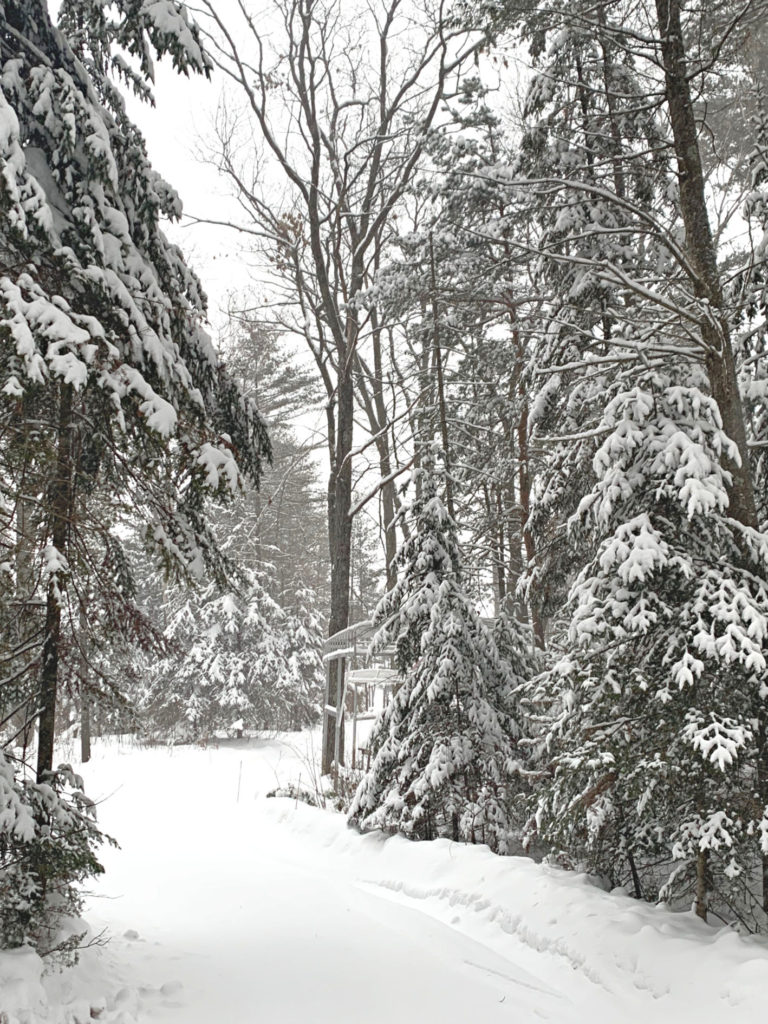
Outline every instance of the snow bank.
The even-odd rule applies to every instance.
[[[40,1014],[44,1013],[48,1004],[47,996],[42,982],[43,968],[43,960],[32,950],[26,947],[0,953],[0,1019],[5,1024],[21,1024],[23,1018],[35,1013]]]
[[[98,943],[82,950],[78,964],[74,967],[62,968],[44,960],[28,946],[0,953],[0,1024],[89,1024],[96,1019],[107,1024],[133,1024],[138,1019],[131,1011],[133,992],[120,985],[120,960],[92,934],[86,934],[83,940],[84,946],[93,941]],[[87,927],[79,922],[71,922],[80,925],[78,932]]]
[[[282,799],[266,801],[259,813],[323,850],[324,867],[332,863],[354,877],[358,883],[392,899],[408,903],[503,954],[513,956],[518,943],[562,961],[617,998],[633,990],[653,999],[652,1021],[716,1021],[737,1007],[739,1024],[763,1024],[768,983],[768,943],[762,938],[740,936],[729,928],[712,928],[690,913],[673,913],[617,893],[605,893],[583,876],[516,857],[497,857],[485,847],[459,845],[443,839],[423,844],[375,833],[361,836],[347,828],[342,818]]]

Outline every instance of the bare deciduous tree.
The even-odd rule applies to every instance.
[[[327,439],[329,459],[328,522],[331,581],[330,634],[347,626],[349,617],[353,434],[356,398],[366,416],[378,452],[388,563],[395,554],[394,516],[396,503],[384,378],[383,328],[371,289],[392,220],[423,155],[428,135],[455,74],[481,45],[477,34],[450,26],[446,0],[380,0],[351,4],[335,0],[275,0],[259,16],[238,0],[236,19],[223,16],[214,0],[202,0],[209,19],[210,47],[217,66],[236,84],[240,106],[222,107],[218,133],[220,167],[233,183],[245,217],[236,227],[250,234],[265,258],[272,278],[282,289],[277,316],[282,326],[301,335],[313,356],[327,395]],[[242,148],[245,129],[248,151]]]

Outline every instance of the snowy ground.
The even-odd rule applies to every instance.
[[[764,1022],[768,982],[768,943],[705,927],[690,915],[673,915],[594,888],[578,876],[447,842],[422,844],[351,833],[340,816],[264,795],[278,784],[309,775],[303,752],[305,736],[292,741],[269,740],[233,743],[214,748],[138,749],[129,744],[100,745],[84,772],[90,793],[100,799],[101,824],[121,841],[122,850],[105,850],[106,874],[89,904],[88,918],[96,930],[108,929],[110,943],[84,951],[79,967],[36,984],[38,961],[30,952],[0,955],[0,1022],[7,1024],[83,1024],[94,1019],[111,1024],[426,1024],[540,1022],[606,1024]]]

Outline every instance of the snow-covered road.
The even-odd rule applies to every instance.
[[[99,808],[103,827],[120,836],[123,849],[106,854],[107,873],[89,916],[118,935],[110,954],[125,950],[122,986],[128,993],[122,1003],[141,1006],[147,1021],[177,1020],[178,1024],[304,1024],[462,1021],[509,1022],[512,1007],[518,1020],[572,1020],[569,1005],[555,984],[542,978],[541,963],[512,962],[453,925],[424,913],[421,904],[372,881],[361,880],[346,854],[337,859],[322,830],[313,844],[307,832],[294,830],[274,812],[280,805],[258,799],[301,770],[290,749],[265,741],[256,757],[253,748],[222,747],[217,750],[131,751],[101,761],[100,786],[109,797]],[[307,809],[280,800],[282,814],[304,816]],[[571,990],[578,989],[579,977],[571,978]]]
[[[107,1024],[394,1024],[540,1022],[606,1024],[763,1022],[768,980],[768,947],[761,941],[707,928],[689,915],[673,915],[594,888],[578,876],[442,841],[423,845],[350,833],[341,817],[283,799],[266,799],[267,792],[307,771],[302,752],[276,740],[211,748],[141,749],[126,745],[100,746],[86,772],[89,791],[100,799],[101,824],[119,838],[123,849],[104,851],[106,873],[89,903],[88,917],[97,928],[107,928],[113,938],[105,948],[87,950],[77,970],[48,980],[48,1010],[27,1020],[83,1024],[94,1013]]]

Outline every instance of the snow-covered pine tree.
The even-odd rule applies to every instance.
[[[596,556],[579,575],[570,595],[572,618],[567,648],[559,662],[542,679],[540,696],[549,697],[552,720],[542,748],[552,782],[540,792],[537,816],[542,835],[615,884],[629,883],[639,898],[694,898],[697,912],[705,917],[708,905],[727,904],[741,916],[760,907],[760,894],[754,888],[755,871],[768,846],[768,811],[759,776],[759,723],[764,702],[768,624],[768,545],[764,535],[729,517],[728,475],[722,466],[723,454],[733,443],[725,436],[716,402],[691,381],[691,372],[675,371],[649,373],[637,386],[610,401],[601,423],[607,434],[595,457],[596,488],[581,503],[580,516],[590,523],[600,542]],[[669,863],[666,879],[658,866],[659,861]]]
[[[146,677],[135,696],[141,728],[154,737],[204,740],[242,720],[246,728],[287,729],[308,724],[317,714],[318,672],[305,651],[297,651],[295,642],[309,639],[303,634],[299,636],[291,617],[271,599],[254,572],[244,572],[237,591],[221,592],[213,583],[199,593],[176,592],[176,607],[165,633],[176,653],[146,668]]]
[[[374,621],[380,626],[373,644],[394,643],[402,683],[377,723],[372,740],[375,759],[359,786],[350,810],[350,821],[364,830],[380,828],[423,840],[445,835],[457,840],[486,842],[499,851],[506,851],[514,821],[514,802],[519,791],[516,704],[516,691],[520,682],[500,656],[492,633],[484,624],[462,586],[460,557],[455,528],[441,497],[441,475],[430,452],[422,459],[420,489],[410,511],[411,534],[398,553],[399,584],[381,600]]]
[[[255,482],[268,445],[262,421],[226,375],[200,322],[205,302],[198,282],[160,231],[160,218],[180,216],[179,197],[150,167],[141,135],[127,117],[122,97],[110,74],[127,81],[141,96],[149,97],[153,53],[168,55],[181,71],[207,72],[209,64],[183,5],[173,0],[144,4],[64,0],[59,31],[53,27],[44,0],[8,0],[0,11],[1,90],[0,101],[0,201],[4,263],[0,279],[0,331],[5,341],[1,366],[4,541],[11,558],[8,618],[15,603],[40,608],[34,630],[19,639],[29,674],[42,665],[36,705],[41,709],[38,769],[41,778],[52,766],[56,698],[68,630],[77,628],[79,601],[86,592],[108,613],[111,624],[136,639],[138,617],[119,521],[138,515],[148,549],[172,572],[198,577],[207,565],[221,580],[227,573],[206,519],[206,499],[226,496],[237,489],[241,471]]]
[[[526,9],[515,26],[515,34],[528,45],[534,69],[525,99],[520,150],[511,173],[530,182],[527,193],[532,224],[528,248],[535,261],[535,292],[544,298],[529,327],[530,405],[530,445],[543,453],[536,468],[529,526],[537,549],[537,566],[530,580],[546,623],[557,619],[579,558],[590,556],[589,537],[568,536],[563,524],[592,484],[591,463],[595,448],[594,433],[607,400],[624,386],[620,379],[640,344],[649,359],[648,328],[638,296],[627,281],[651,282],[667,272],[669,255],[642,217],[662,218],[672,211],[667,150],[653,105],[645,101],[646,82],[630,47],[621,45],[614,34],[622,12],[612,3],[555,2]]]
[[[105,839],[95,823],[95,804],[84,795],[82,779],[63,765],[42,784],[18,775],[11,764],[0,755],[0,950],[32,945],[43,954],[54,953],[57,959],[77,959],[77,949],[83,935],[75,935],[61,942],[60,926],[62,917],[75,918],[82,910],[83,896],[78,885],[103,870],[96,857],[96,850]]]
[[[584,530],[557,530],[550,547],[539,526],[559,525],[557,515],[574,507],[587,477],[585,458],[605,425],[597,420],[606,401],[639,390],[653,395],[672,387],[689,388],[714,397],[717,409],[708,415],[733,441],[716,446],[731,516],[750,530],[758,527],[742,407],[734,380],[729,317],[741,303],[724,303],[719,259],[710,222],[689,81],[712,34],[709,4],[658,3],[651,13],[651,33],[645,45],[636,45],[634,12],[625,4],[556,2],[520,13],[535,56],[544,63],[544,74],[533,80],[527,108],[539,117],[524,140],[521,167],[542,199],[541,277],[553,299],[534,361],[548,372],[533,414],[534,433],[572,435],[549,450],[548,465],[541,475],[532,520],[541,559],[561,584],[568,581],[572,565],[588,563],[587,573],[596,571],[593,543],[607,537],[587,516]],[[750,546],[735,526],[731,538],[709,546],[714,563],[723,558],[735,573],[764,573]],[[704,573],[706,516],[692,517],[688,531],[680,529],[678,542]],[[765,744],[764,710],[748,702],[740,708],[754,725],[752,763]],[[647,102],[658,67],[663,72],[668,124],[656,119],[654,104]],[[710,856],[705,849],[696,854],[699,911],[705,914]],[[665,132],[669,130],[674,144],[679,182],[673,183],[667,170]],[[661,493],[653,485],[637,505],[657,515]],[[610,828],[596,830],[606,841],[605,862],[620,860]],[[759,398],[760,385],[745,361],[742,381]],[[758,805],[766,802],[762,767],[755,777]],[[570,698],[589,703],[589,690],[575,689]],[[685,414],[680,433],[685,436],[695,419]],[[628,809],[618,800],[618,816],[625,820]],[[712,697],[712,711],[719,715],[718,698]],[[679,364],[670,371],[670,352]],[[574,627],[581,612],[573,605]],[[649,60],[651,42],[658,62]],[[643,749],[642,736],[632,748]],[[611,529],[623,528],[618,517]]]
[[[255,402],[268,427],[272,446],[272,464],[265,469],[258,488],[245,487],[238,501],[217,514],[217,530],[231,558],[261,574],[264,583],[273,598],[287,609],[293,600],[293,583],[297,576],[327,600],[328,577],[325,496],[312,455],[311,445],[299,439],[291,424],[301,415],[319,404],[318,385],[310,370],[301,364],[296,355],[274,329],[260,321],[254,311],[255,298],[245,295],[238,300],[239,309],[230,309],[229,331],[221,345],[228,372],[235,378],[243,393]]]
[[[506,664],[516,679],[521,682],[529,682],[542,671],[542,652],[537,648],[533,631],[530,625],[519,621],[516,615],[516,603],[513,595],[509,595],[500,609],[492,630],[495,644],[501,658]]]
[[[396,667],[403,676],[420,659],[422,637],[426,631],[440,585],[446,579],[461,579],[460,557],[455,526],[449,515],[440,490],[444,474],[432,449],[422,455],[422,466],[412,474],[415,496],[409,508],[404,508],[401,514],[408,517],[410,528],[409,535],[399,547],[397,556],[398,582],[380,601],[374,613],[373,624],[378,629],[373,645],[374,652],[378,644],[394,643],[396,650]]]
[[[531,294],[530,257],[519,241],[527,236],[530,214],[528,198],[507,184],[512,146],[479,78],[466,77],[451,109],[451,120],[435,132],[429,155],[439,174],[430,173],[415,191],[420,200],[425,192],[431,202],[424,209],[418,208],[418,230],[400,240],[404,262],[392,266],[400,301],[411,302],[410,315],[421,331],[433,329],[424,312],[438,313],[438,328],[446,346],[445,369],[454,498],[461,509],[466,558],[476,565],[487,565],[493,571],[495,604],[498,608],[509,593],[514,593],[524,567],[535,563],[535,550],[528,524],[532,470],[528,425],[530,379],[527,326],[531,318],[530,310],[520,313],[520,299]],[[544,642],[535,598],[527,609],[540,641]]]
[[[297,582],[295,586],[293,603],[287,611],[286,642],[291,672],[296,683],[296,698],[293,703],[289,728],[297,730],[315,723],[319,717],[325,682],[325,669],[322,656],[323,641],[325,634],[325,624],[318,610],[316,596],[313,591]]]

